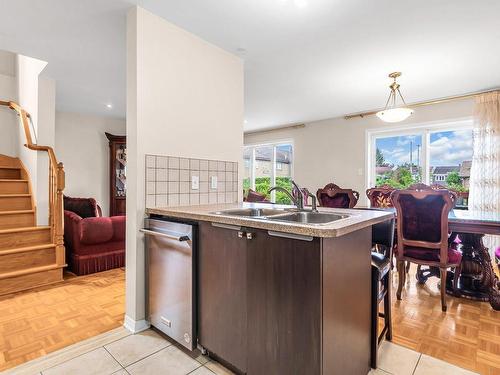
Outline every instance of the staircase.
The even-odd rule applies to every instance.
[[[37,226],[36,217],[36,206],[28,172],[19,158],[0,155],[0,295],[8,294],[58,282],[63,280],[63,268],[66,267],[63,240],[62,193],[64,186],[64,171],[62,165],[57,163],[53,151],[50,147],[40,146],[32,143],[28,125],[29,115],[14,103],[0,101],[0,105],[8,106],[20,115],[27,139],[26,147],[36,151],[46,151],[49,157],[49,226]]]

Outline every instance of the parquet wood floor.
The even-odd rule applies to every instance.
[[[0,297],[0,371],[12,367],[88,338],[105,332],[122,325],[125,311],[125,269],[116,269],[100,273],[78,277],[68,273],[64,282],[45,287],[41,287],[34,290],[7,295]]]
[[[437,278],[430,278],[424,286],[418,285],[415,278],[416,266],[412,265],[405,287],[402,301],[396,301],[395,292],[397,288],[398,278],[397,273],[393,273],[393,342],[417,351],[484,375],[500,375],[500,312],[495,312],[487,302],[479,302],[448,296],[448,313],[442,313]]]
[[[63,283],[30,291],[0,297],[0,371],[6,369],[85,339],[123,325],[125,290],[125,273],[123,269],[116,269],[106,272],[80,277],[70,277]],[[448,297],[448,313],[442,313],[436,279],[430,279],[425,286],[418,286],[415,279],[415,267],[412,266],[403,295],[403,301],[397,301],[393,295],[393,315],[394,333],[393,342],[459,366],[478,372],[483,375],[500,375],[500,312],[494,312],[489,304]],[[393,293],[397,285],[397,273],[393,278]]]

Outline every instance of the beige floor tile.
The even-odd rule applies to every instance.
[[[379,352],[378,365],[379,368],[394,375],[412,375],[414,371],[420,356],[420,353],[411,350],[387,341],[384,341],[381,345]]]
[[[469,371],[440,360],[431,357],[423,354],[418,364],[414,375],[476,375],[477,373]]]
[[[210,361],[210,358],[207,356],[205,356],[201,354],[197,357],[196,356],[196,360],[202,364],[205,364]]]
[[[179,349],[172,345],[127,367],[126,370],[132,375],[144,375],[148,374],[161,375],[184,375],[196,369],[202,365],[199,362],[193,359]]]
[[[72,359],[68,361],[47,370],[43,371],[43,375],[69,375],[67,374],[76,375],[109,375],[121,369],[121,367],[118,362],[114,360],[112,356],[103,348],[100,348]]]
[[[214,375],[214,373],[206,368],[207,367],[201,367],[190,373],[188,374],[191,375]]]
[[[172,344],[171,343],[152,330],[148,330],[123,338],[105,346],[106,350],[124,367],[125,367],[146,357]]]
[[[205,367],[206,367],[213,372],[218,375],[234,375],[234,373],[217,362],[213,361],[211,361],[207,363],[206,362]]]
[[[393,375],[385,371],[378,368],[377,369],[373,369],[367,374],[370,375]]]
[[[113,375],[128,375],[128,373],[123,369],[120,370],[112,374]]]

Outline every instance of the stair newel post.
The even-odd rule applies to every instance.
[[[54,242],[56,246],[56,260],[59,265],[65,265],[64,229],[64,214],[63,193],[65,186],[65,173],[63,163],[59,162],[57,165],[56,184],[57,182],[56,191],[56,195],[55,216],[54,214],[55,221],[54,225],[55,235]]]

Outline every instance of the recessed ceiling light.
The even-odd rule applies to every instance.
[[[249,121],[245,119],[244,122],[244,124],[247,124],[248,122]]]
[[[112,109],[113,107],[113,105],[109,103],[107,105],[106,103],[106,107],[109,109]]]

